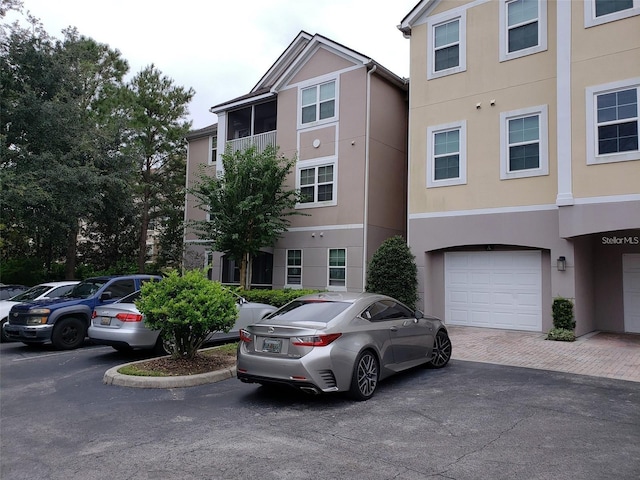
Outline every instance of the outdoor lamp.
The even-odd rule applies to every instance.
[[[557,260],[557,270],[560,271],[565,271],[566,269],[566,260],[565,256],[559,256]]]

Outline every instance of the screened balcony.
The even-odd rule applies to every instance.
[[[251,146],[255,146],[260,152],[269,145],[276,146],[276,134],[277,100],[267,102],[246,107],[228,112],[227,117],[228,121],[226,150],[235,151],[246,149]]]

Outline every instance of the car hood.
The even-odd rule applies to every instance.
[[[46,299],[34,300],[26,302],[20,303],[14,306],[14,309],[25,311],[34,308],[44,308],[53,306],[58,307],[62,307],[68,305],[74,305],[78,303],[79,298],[54,298],[52,299]]]

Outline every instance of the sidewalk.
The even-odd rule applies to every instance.
[[[545,334],[474,327],[456,326],[447,326],[453,345],[452,359],[548,370],[640,382],[640,334],[619,334],[595,332],[579,337],[575,342],[545,341]]]

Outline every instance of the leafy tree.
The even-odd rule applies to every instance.
[[[130,122],[128,136],[124,150],[128,156],[135,160],[137,173],[137,205],[139,213],[138,254],[138,268],[143,272],[146,260],[146,244],[149,222],[153,219],[170,223],[175,229],[176,219],[183,222],[184,194],[183,188],[186,169],[186,143],[184,139],[190,128],[190,122],[184,121],[188,111],[188,104],[195,93],[192,89],[186,89],[174,85],[171,79],[165,76],[152,64],[141,71],[129,83],[128,105]],[[171,193],[177,187],[177,192]]]
[[[193,359],[209,334],[218,331],[228,332],[233,326],[238,316],[238,311],[234,294],[219,283],[209,281],[203,270],[191,270],[180,276],[174,271],[158,282],[147,282],[143,285],[140,298],[136,302],[136,306],[145,315],[144,322],[150,329],[159,331],[166,346],[171,348],[173,358]]]
[[[415,308],[417,300],[417,270],[415,259],[403,237],[395,236],[385,240],[373,255],[367,274],[366,291],[388,295],[397,299],[411,308]]]
[[[240,263],[241,288],[250,289],[251,259],[264,247],[273,245],[287,229],[290,223],[287,217],[298,213],[293,209],[299,198],[299,191],[286,188],[285,181],[295,164],[295,159],[287,159],[279,154],[276,147],[269,146],[263,151],[259,151],[254,147],[234,152],[226,152],[221,156],[225,174],[220,178],[211,177],[202,171],[196,184],[190,192],[196,197],[199,207],[209,212],[209,221],[193,222],[200,238],[210,241],[214,249],[227,254]]]

